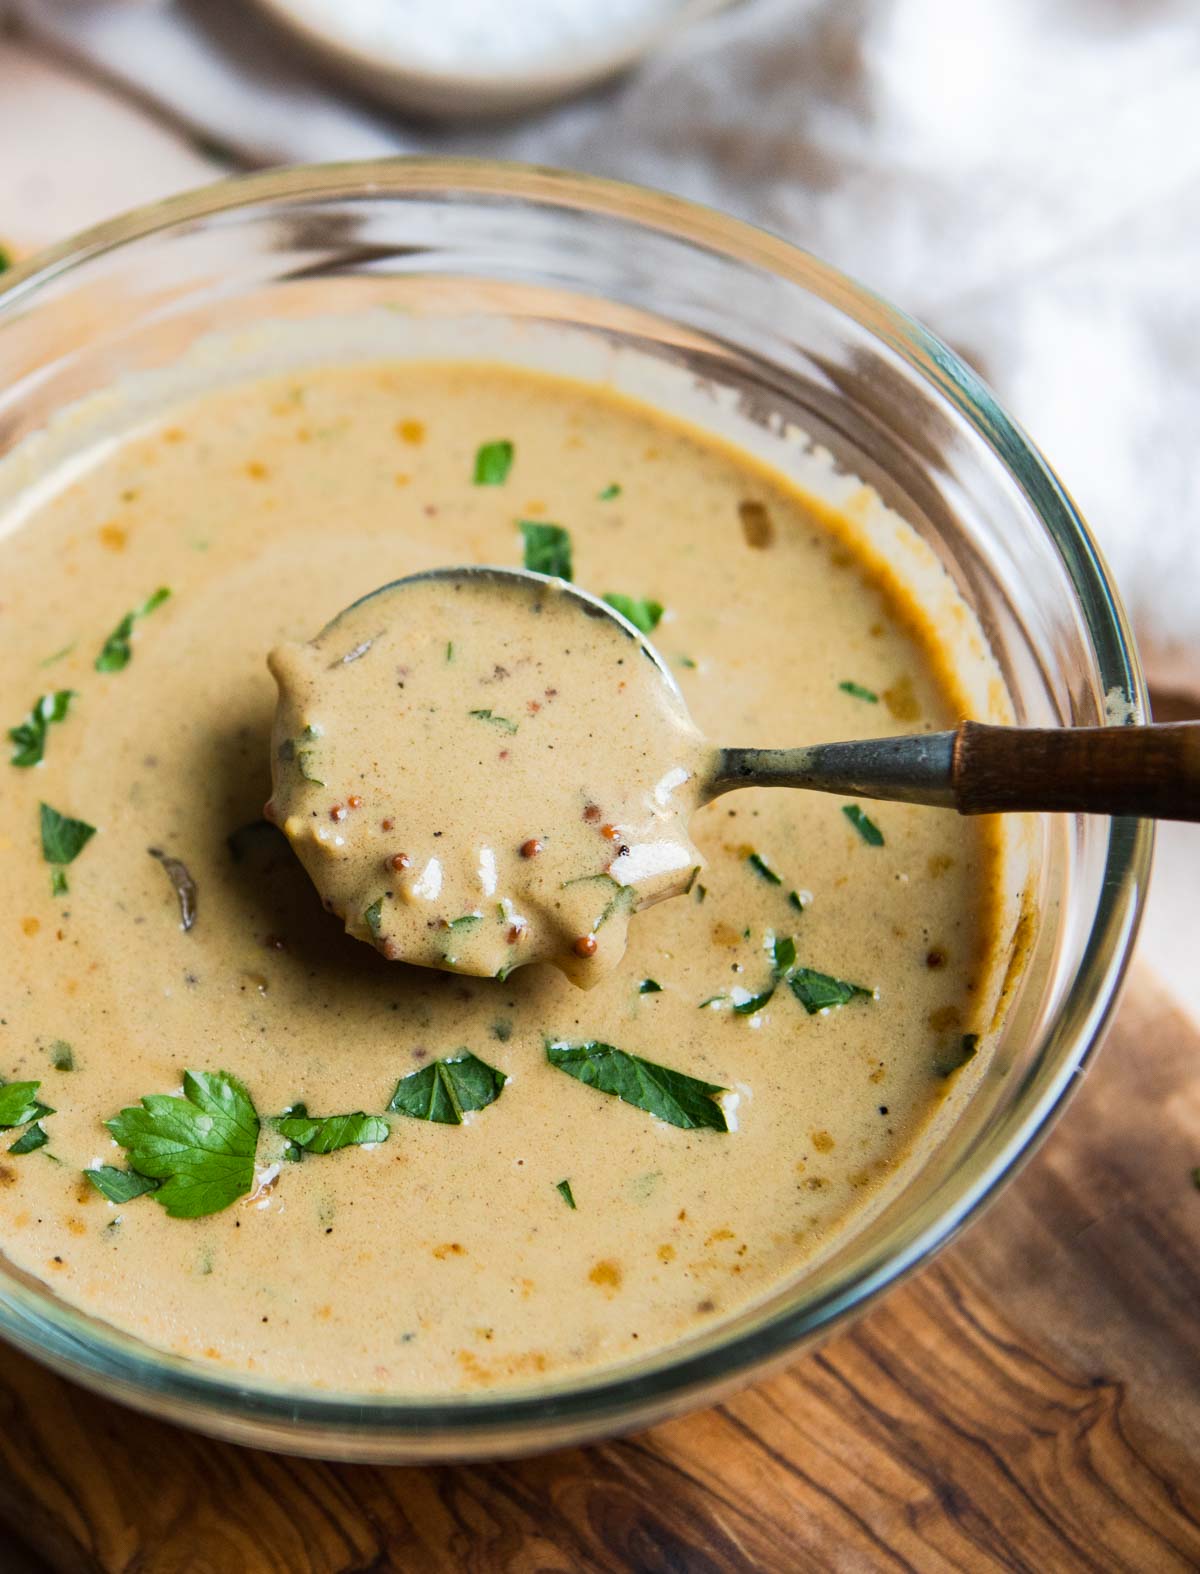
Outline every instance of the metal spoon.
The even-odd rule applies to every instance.
[[[741,787],[789,787],[954,809],[963,814],[1015,811],[1066,811],[1200,821],[1200,722],[1050,729],[1007,727],[964,721],[953,731],[819,744],[792,749],[721,748],[703,795],[706,801]],[[607,618],[621,628],[656,669],[663,683],[682,699],[676,679],[649,639],[606,602],[574,585],[526,570],[471,566],[438,569],[412,576],[412,580],[490,580],[508,591],[551,585],[577,605],[582,616]]]

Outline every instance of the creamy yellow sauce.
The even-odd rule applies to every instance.
[[[381,589],[349,608],[310,643],[280,647],[268,659],[280,689],[271,747],[273,790],[267,816],[283,829],[330,911],[389,959],[503,980],[519,967],[549,960],[581,986],[591,988],[622,958],[629,918],[636,909],[690,889],[703,864],[687,833],[713,753],[690,720],[678,691],[647,655],[636,635],[564,586],[464,575],[456,579],[419,577]]]
[[[0,1074],[40,1083],[45,1146],[0,1160],[0,1227],[7,1257],[67,1299],[160,1347],[263,1379],[337,1389],[425,1395],[561,1379],[669,1345],[802,1273],[922,1151],[967,1036],[984,1031],[999,982],[1000,839],[992,824],[902,805],[865,805],[879,846],[831,798],[777,790],[734,793],[699,811],[691,831],[706,866],[692,891],[636,917],[624,961],[585,994],[546,964],[519,969],[501,982],[391,963],[344,932],[281,837],[260,819],[271,790],[272,647],[302,644],[341,609],[389,580],[447,563],[521,563],[520,520],[558,521],[571,533],[576,581],[593,591],[654,598],[666,608],[654,635],[703,734],[724,743],[778,746],[954,725],[965,708],[932,631],[885,569],[854,551],[854,534],[754,461],[604,392],[500,368],[396,365],[317,370],[204,395],[76,466],[0,544],[0,716],[15,725],[43,692],[76,690],[65,717],[46,724],[44,763],[6,773],[0,860]],[[177,1093],[184,1069],[232,1072],[264,1121],[253,1193],[202,1219],[171,1218],[152,1194],[114,1205],[81,1172],[128,1161],[101,1123],[147,1095]],[[313,1115],[384,1112],[400,1080],[467,1051],[491,1069],[493,1098],[457,1124],[389,1114],[386,1140],[289,1163],[273,1119],[302,1101]],[[554,1066],[546,1042],[607,1044],[718,1089],[729,1130],[675,1126]],[[791,938],[797,966],[861,987],[845,1004],[811,1014],[772,960]],[[39,802],[97,828],[57,880],[39,841]],[[130,625],[126,665],[95,671],[104,642],[161,585],[172,595]],[[503,485],[474,484],[476,450],[504,438],[515,455]],[[188,929],[178,887],[149,848],[182,862],[195,891]]]

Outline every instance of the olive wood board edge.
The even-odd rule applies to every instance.
[[[717,1407],[614,1443],[504,1464],[389,1469],[307,1462],[221,1444],[134,1414],[0,1346],[0,1516],[8,1533],[0,1567],[24,1570],[334,1574],[383,1569],[457,1571],[977,1569],[1183,1571],[1200,1567],[1200,1195],[1190,1177],[1200,1158],[1200,1031],[1167,1003],[1153,974],[1137,969],[1109,1039],[1055,1133],[984,1217],[929,1267],[877,1304],[864,1318],[785,1371]]]

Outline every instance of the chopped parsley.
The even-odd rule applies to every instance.
[[[568,1179],[564,1179],[556,1184],[555,1188],[569,1208],[573,1211],[576,1210],[577,1205],[575,1201],[570,1183]]]
[[[696,670],[698,665],[694,659],[687,655],[680,655],[678,658],[679,665],[688,670]]]
[[[476,454],[473,480],[476,486],[501,486],[507,479],[514,458],[514,444],[507,439],[481,445]]]
[[[648,994],[662,992],[662,986],[655,980],[651,978],[645,978],[640,982],[639,989],[639,994],[643,995]]]
[[[884,837],[877,825],[855,803],[842,806],[842,812],[855,828],[866,843],[871,846],[884,846]]]
[[[496,714],[490,709],[471,709],[468,714],[472,717],[491,724],[507,734],[512,735],[518,731],[518,724],[503,716]]]
[[[873,691],[851,680],[845,680],[838,684],[838,689],[851,696],[872,704],[878,704],[879,696]]]
[[[781,936],[774,939],[771,947],[773,968],[777,976],[781,977],[785,975],[795,966],[796,958],[796,950],[794,938],[787,936]]]
[[[160,1183],[152,1195],[172,1218],[195,1218],[215,1213],[250,1192],[254,1184],[254,1157],[261,1125],[247,1089],[228,1072],[187,1072],[184,1076],[182,1096],[154,1094],[143,1096],[140,1106],[127,1107],[105,1124],[116,1142],[127,1150],[131,1167],[139,1175]]]
[[[464,1113],[485,1108],[498,1099],[508,1079],[506,1074],[488,1065],[464,1048],[452,1057],[439,1060],[412,1073],[400,1080],[387,1107],[389,1111],[436,1123],[461,1124]]]
[[[8,730],[8,737],[15,747],[9,762],[14,766],[27,768],[41,763],[44,757],[47,731],[51,724],[63,721],[67,715],[71,700],[77,697],[77,691],[66,689],[44,693],[35,701],[26,719]]]
[[[834,1007],[842,1006],[857,998],[874,999],[874,992],[862,986],[848,982],[806,967],[794,967],[787,973],[787,982],[795,997],[810,1015]]]
[[[477,912],[463,915],[447,922],[449,930],[457,932],[470,931],[479,925],[482,921],[482,915]]]
[[[278,749],[278,758],[282,761],[295,761],[303,779],[315,785],[326,786],[325,782],[314,774],[309,765],[315,751],[311,745],[324,734],[320,726],[311,723],[306,725],[301,734],[296,738],[283,740]]]
[[[382,911],[384,898],[381,896],[364,910],[363,917],[372,936],[377,939],[381,933]]]
[[[112,1166],[100,1166],[83,1171],[91,1184],[109,1201],[118,1204],[125,1203],[143,1195],[157,1191],[162,1183],[158,1180],[127,1169],[122,1169]]]
[[[73,651],[75,648],[75,642],[73,641],[39,662],[39,667],[43,669],[55,664]]]
[[[95,670],[106,673],[119,671],[129,664],[132,656],[132,636],[135,622],[149,615],[165,602],[172,594],[168,587],[159,587],[138,607],[127,613],[108,637],[94,663]]]
[[[746,854],[746,860],[759,876],[772,885],[782,885],[782,878],[757,851],[752,850]]]
[[[524,541],[524,567],[529,570],[570,581],[573,573],[571,541],[567,530],[556,524],[522,520],[518,522]]]
[[[33,1122],[7,1150],[8,1154],[12,1156],[20,1156],[39,1149],[48,1143],[49,1137],[39,1122]]]
[[[576,1043],[546,1040],[546,1053],[549,1063],[584,1084],[624,1101],[670,1124],[685,1129],[706,1128],[723,1132],[729,1130],[724,1108],[712,1097],[727,1090],[595,1040]]]
[[[796,890],[789,891],[787,900],[790,906],[798,912],[803,912],[807,904]]]
[[[71,1044],[64,1040],[58,1039],[53,1041],[49,1048],[51,1063],[54,1069],[61,1072],[72,1072],[75,1068],[75,1061]]]
[[[607,501],[612,500],[621,495],[622,489],[620,485],[615,483],[610,483],[597,494],[597,500],[602,501]]]
[[[0,1085],[0,1128],[6,1129],[20,1126],[54,1112],[52,1108],[41,1103],[35,1096],[40,1085],[40,1081],[16,1081]]]
[[[2,245],[0,245],[0,274],[7,270],[12,266],[12,258],[10,252]]]
[[[663,605],[654,599],[637,598],[613,592],[604,594],[604,601],[611,606],[644,635],[652,633],[660,621],[664,611]]]
[[[390,1124],[384,1117],[361,1112],[323,1117],[310,1116],[303,1105],[296,1105],[285,1115],[274,1120],[273,1124],[290,1145],[309,1154],[327,1154],[350,1146],[385,1142],[390,1135]]]
[[[69,894],[69,883],[64,870],[58,866],[53,866],[51,873],[51,893],[54,897]]]
[[[52,893],[57,895],[66,893],[67,883],[62,867],[75,859],[95,833],[95,827],[81,820],[66,816],[42,801],[39,807],[42,850],[44,859],[55,867],[52,874]]]
[[[957,1042],[944,1051],[935,1059],[934,1068],[939,1077],[947,1078],[974,1058],[978,1051],[980,1040],[979,1035],[974,1033],[962,1034]]]
[[[775,992],[775,986],[773,982],[758,994],[750,995],[743,991],[737,991],[731,994],[730,999],[734,1013],[740,1015],[752,1015],[764,1008],[771,1000]]]

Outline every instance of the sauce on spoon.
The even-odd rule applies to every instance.
[[[352,605],[310,643],[280,646],[268,658],[280,691],[272,739],[273,794],[266,813],[284,830],[329,910],[343,919],[348,932],[390,959],[499,979],[528,962],[549,961],[582,987],[590,987],[621,960],[633,911],[687,889],[704,862],[687,832],[712,755],[674,686],[625,624],[599,604],[590,618],[578,592],[554,580],[475,570],[400,580]]]

